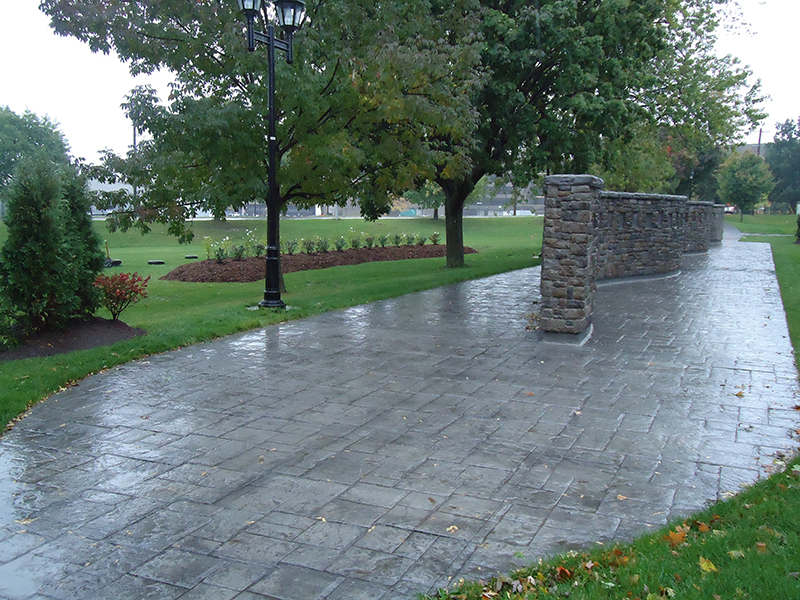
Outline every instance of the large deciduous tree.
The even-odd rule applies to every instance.
[[[650,80],[635,92],[649,119],[633,132],[633,137],[609,141],[601,175],[608,176],[608,183],[632,191],[658,191],[691,195],[710,200],[717,199],[716,172],[728,153],[727,149],[766,117],[761,107],[760,81],[751,82],[752,72],[731,55],[719,56],[715,49],[717,34],[722,27],[735,27],[734,17],[730,15],[735,0],[683,0],[667,3],[664,15],[664,44],[653,62]],[[644,163],[652,168],[640,169]]]
[[[758,202],[765,200],[774,186],[774,178],[765,160],[750,151],[741,153],[735,152],[727,158],[718,172],[719,188],[719,195],[725,203],[736,206],[740,211],[742,220],[745,212],[753,209]]]
[[[388,211],[394,191],[403,191],[437,168],[457,173],[463,171],[476,115],[470,101],[480,77],[476,68],[479,46],[475,33],[473,0],[398,0],[378,3],[368,0],[318,0],[307,3],[310,22],[295,34],[295,65],[288,65],[279,53],[276,60],[280,199],[302,205],[339,203],[358,198],[363,215],[371,220]],[[267,190],[267,48],[248,53],[243,33],[244,21],[233,0],[44,0],[41,5],[58,33],[75,36],[96,51],[116,51],[135,73],[168,68],[176,76],[167,106],[161,104],[151,88],[134,89],[125,106],[137,129],[150,135],[135,152],[124,157],[107,154],[104,176],[122,178],[135,186],[136,195],[119,192],[106,201],[117,209],[111,226],[148,228],[148,222],[163,221],[184,241],[192,238],[184,223],[202,209],[221,217],[226,209],[264,198]],[[429,141],[436,136],[457,140],[446,152]]]
[[[661,0],[502,0],[482,0],[481,31],[484,42],[481,61],[488,78],[473,98],[474,106],[481,112],[469,169],[465,172],[453,171],[446,166],[438,170],[435,178],[444,191],[446,202],[447,265],[452,267],[464,265],[462,222],[464,202],[483,175],[508,175],[522,187],[542,172],[564,172],[585,171],[595,161],[603,139],[619,137],[632,122],[639,120],[642,108],[631,92],[640,88],[661,41],[664,4]],[[442,138],[440,142],[447,146],[450,139]]]
[[[775,178],[775,186],[771,193],[769,198],[773,206],[785,206],[791,211],[795,211],[797,206],[800,202],[800,118],[796,121],[788,120],[781,124],[777,124],[777,130],[773,143],[767,146],[765,153],[765,157]]]

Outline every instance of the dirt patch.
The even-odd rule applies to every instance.
[[[87,319],[75,322],[65,329],[42,331],[24,341],[21,345],[6,351],[0,352],[0,362],[11,360],[50,356],[64,353],[109,345],[147,334],[143,329],[133,328],[122,322],[105,319],[98,317],[91,317]]]
[[[324,253],[299,253],[281,256],[281,266],[284,274],[300,271],[322,269],[337,266],[352,265],[378,261],[401,260],[424,258],[444,258],[447,248],[443,245],[427,245],[425,246],[407,246],[335,251]],[[264,257],[249,257],[241,260],[227,259],[220,264],[215,260],[205,260],[181,265],[162,277],[162,280],[190,282],[254,282],[265,278]],[[464,247],[465,254],[476,253],[475,249]]]

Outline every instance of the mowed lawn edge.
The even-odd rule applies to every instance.
[[[211,237],[216,243],[226,238],[238,243],[262,235],[267,223],[257,220],[195,222],[195,242],[187,247],[157,228],[145,236],[136,231],[110,234],[99,221],[97,230],[108,244],[111,257],[122,260],[122,266],[105,272],[135,272],[150,277],[148,298],[124,311],[120,319],[130,326],[145,329],[148,335],[108,346],[47,357],[0,362],[0,425],[9,425],[34,404],[92,374],[126,362],[235,333],[459,282],[538,265],[542,236],[542,219],[537,217],[508,218],[464,219],[465,243],[479,251],[466,257],[466,268],[446,269],[444,259],[426,259],[372,263],[287,274],[285,301],[291,307],[288,311],[251,310],[263,296],[264,281],[249,283],[192,283],[163,281],[158,278],[186,260],[183,256],[193,254],[205,259],[203,237]],[[282,221],[282,239],[343,236],[347,239],[358,236],[403,233],[427,236],[444,228],[444,222],[430,219],[383,219],[371,224],[360,220],[307,219]],[[164,265],[148,265],[151,259],[164,260]],[[5,240],[5,226],[0,227],[0,244]],[[110,317],[102,308],[97,315]]]

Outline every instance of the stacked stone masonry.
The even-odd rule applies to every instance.
[[[669,273],[679,269],[682,255],[686,252],[703,252],[722,239],[724,208],[709,202],[690,201],[684,196],[611,192],[602,192],[603,180],[589,175],[557,175],[546,178],[544,233],[542,256],[540,330],[557,333],[579,334],[588,329],[592,321],[597,280]]]

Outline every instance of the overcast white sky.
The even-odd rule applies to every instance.
[[[49,20],[38,9],[38,0],[0,0],[0,106],[6,105],[19,114],[28,109],[41,116],[46,115],[58,122],[72,149],[72,153],[93,162],[98,160],[100,150],[106,147],[123,154],[132,142],[132,129],[120,106],[125,96],[135,85],[149,81],[166,97],[169,76],[161,74],[149,79],[133,79],[117,57],[91,53],[88,46],[74,39],[56,36],[49,27]],[[755,77],[761,78],[764,91],[772,98],[765,106],[769,115],[763,125],[763,141],[771,141],[775,131],[775,123],[800,117],[800,78],[797,74],[796,63],[798,54],[797,25],[800,21],[800,0],[740,0],[745,21],[750,23],[753,34],[722,38],[719,45],[721,52],[736,55],[753,70]],[[753,142],[759,137],[756,131],[746,139]]]

